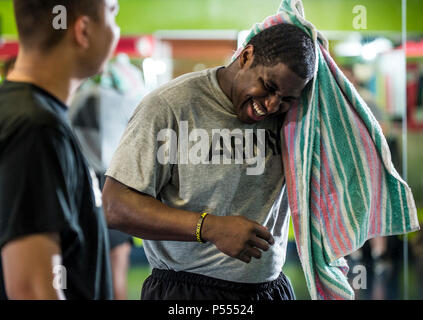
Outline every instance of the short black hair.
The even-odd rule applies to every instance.
[[[253,37],[249,42],[254,48],[254,61],[252,67],[258,65],[273,66],[279,63],[283,63],[293,72],[303,79],[309,80],[314,76],[315,62],[315,48],[311,37],[298,27],[291,24],[284,23],[275,25],[265,29]]]
[[[73,25],[79,16],[86,15],[97,21],[99,17],[100,9],[105,0],[13,0],[16,23],[21,44],[25,47],[30,48],[37,48],[45,51],[57,45],[64,37],[67,30],[61,29],[56,30],[53,26],[53,20],[55,16],[52,9],[59,5],[66,7],[67,19],[67,28]]]

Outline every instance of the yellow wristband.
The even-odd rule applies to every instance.
[[[205,213],[202,213],[197,223],[196,230],[196,240],[201,243],[202,243],[206,242],[202,240],[201,235],[201,231],[203,223],[203,222],[205,218],[208,213],[204,212]]]

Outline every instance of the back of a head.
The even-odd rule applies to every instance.
[[[56,46],[62,41],[66,34],[68,28],[73,25],[76,20],[79,16],[85,15],[95,20],[98,19],[101,6],[104,0],[13,0],[16,22],[21,45],[27,49],[34,49],[42,51],[46,51]],[[55,28],[53,23],[55,16],[54,11],[59,5],[66,10],[66,29]]]
[[[253,37],[249,42],[254,48],[254,61],[252,67],[257,65],[272,66],[282,62],[291,70],[300,77],[309,81],[313,76],[315,67],[315,48],[312,39],[300,28],[290,24],[278,24],[264,30]]]

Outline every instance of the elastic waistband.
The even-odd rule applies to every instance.
[[[242,283],[229,281],[198,274],[182,271],[178,271],[158,269],[154,268],[152,271],[151,277],[157,280],[183,282],[189,283],[195,285],[217,288],[221,290],[227,290],[239,292],[259,292],[271,289],[282,284],[286,286],[289,283],[285,275],[281,272],[278,278],[270,282],[256,283]]]

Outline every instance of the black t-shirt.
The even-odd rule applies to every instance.
[[[109,249],[104,216],[101,208],[96,203],[89,170],[67,121],[67,107],[57,99],[42,89],[32,84],[5,81],[0,88],[0,250],[9,242],[23,236],[41,233],[54,232],[59,234],[63,265],[66,269],[66,279],[67,287],[64,291],[67,299],[112,299],[112,294]],[[0,289],[4,285],[3,274],[0,269]]]

